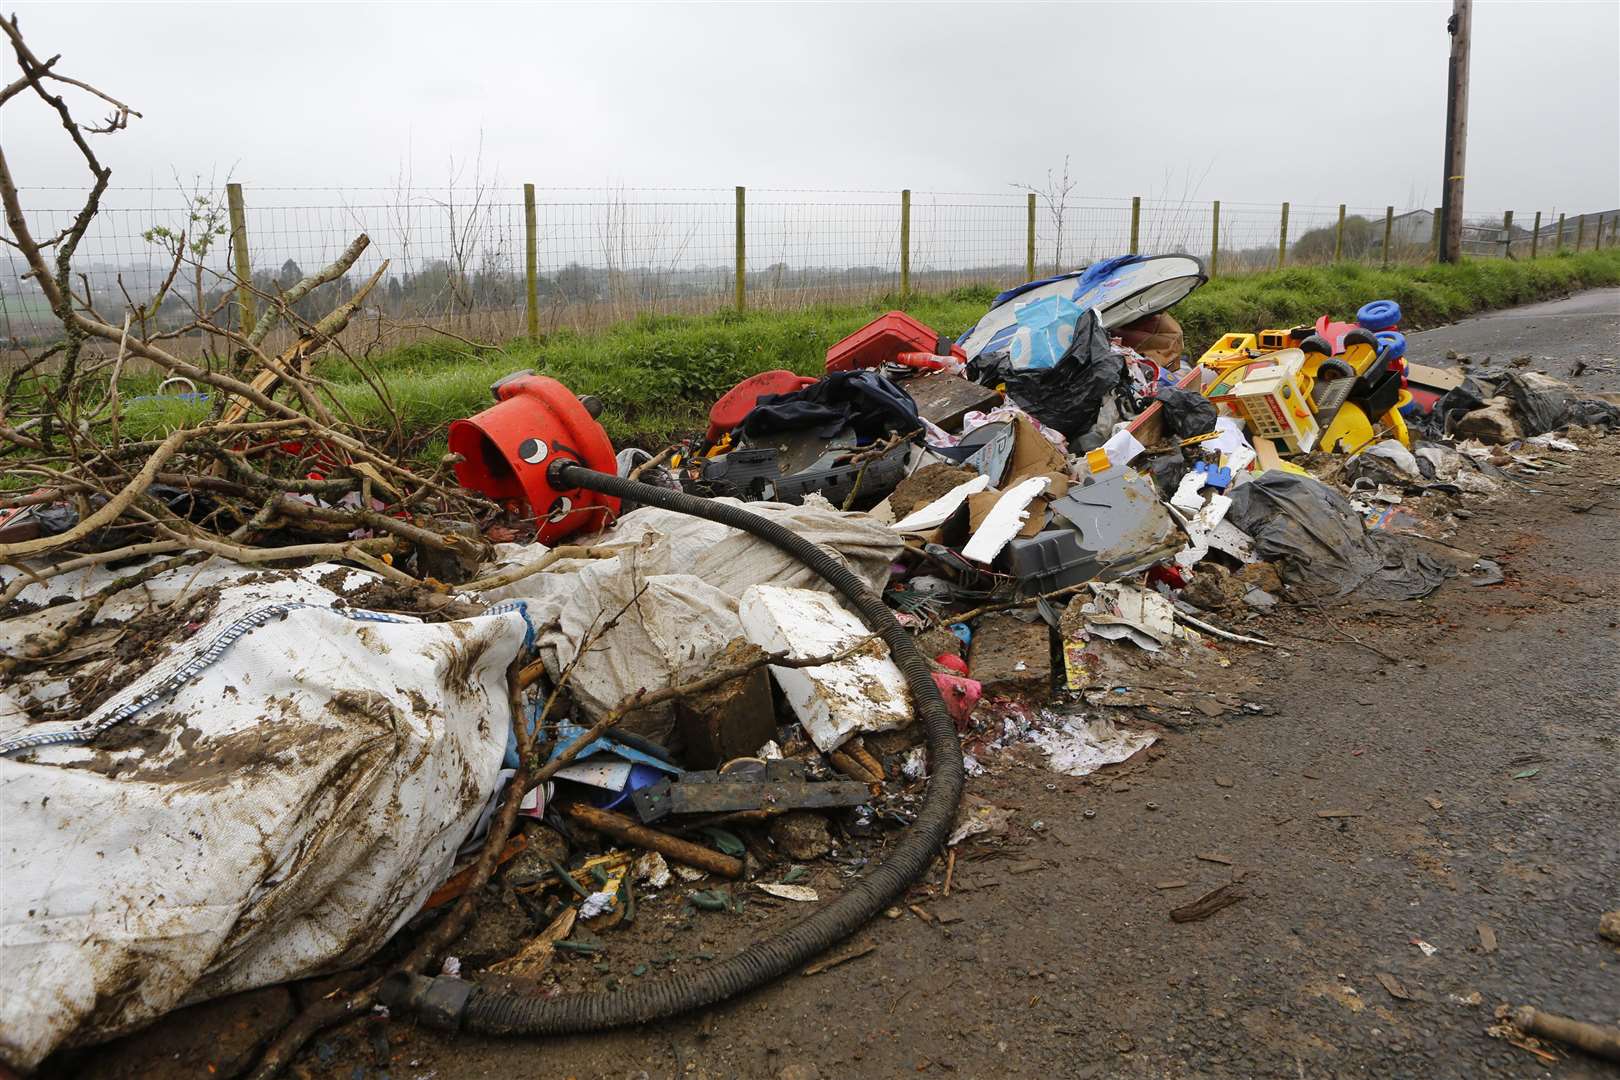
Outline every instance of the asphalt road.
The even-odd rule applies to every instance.
[[[1499,364],[1527,355],[1533,358],[1531,366],[1581,387],[1598,391],[1620,391],[1620,287],[1589,290],[1569,297],[1467,319],[1455,324],[1409,335],[1408,355],[1417,362],[1447,367],[1446,354],[1451,351],[1470,358],[1476,366],[1492,361]],[[1571,376],[1578,363],[1585,362],[1582,374]]]

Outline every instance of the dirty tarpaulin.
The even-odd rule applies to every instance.
[[[443,624],[365,610],[366,594],[382,580],[369,572],[330,565],[270,571],[215,561],[171,570],[109,599],[87,633],[142,646],[127,653],[104,643],[106,701],[58,721],[49,714],[69,700],[59,676],[41,668],[0,683],[0,783],[6,795],[5,842],[0,848],[0,1059],[29,1069],[60,1045],[90,1044],[133,1029],[185,1004],[353,965],[378,950],[443,879],[496,788],[511,724],[506,671],[530,631],[518,604]],[[28,601],[67,595],[67,602],[9,619],[0,628],[1,652],[125,572],[96,567],[25,590]],[[185,613],[140,631],[144,613],[178,608]]]
[[[536,649],[553,679],[578,653],[585,640],[618,612],[624,612],[577,664],[570,680],[571,692],[587,717],[599,717],[637,689],[682,683],[705,673],[729,642],[744,635],[737,605],[750,586],[764,583],[826,592],[832,587],[796,558],[757,538],[721,524],[659,508],[643,507],[625,516],[592,545],[617,551],[616,558],[560,562],[554,569],[481,594],[484,599],[522,598],[537,629]],[[881,590],[903,545],[899,534],[865,515],[841,514],[815,495],[799,506],[760,502],[746,503],[748,511],[764,516],[833,551],[874,591]],[[621,724],[632,733],[660,740],[668,736],[674,725],[672,706],[665,705],[630,713]],[[532,562],[545,555],[542,547],[508,548],[512,564]]]
[[[1338,597],[1353,593],[1368,599],[1415,599],[1432,593],[1452,572],[1397,535],[1368,532],[1359,514],[1339,492],[1313,478],[1272,470],[1233,488],[1227,520],[1254,538],[1256,553],[1264,560],[1279,563],[1285,581],[1325,596]]]

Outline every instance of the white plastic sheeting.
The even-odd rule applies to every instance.
[[[730,641],[743,636],[737,604],[748,587],[763,583],[831,592],[831,585],[787,553],[728,526],[645,506],[626,515],[593,545],[617,551],[615,558],[559,563],[556,568],[482,595],[488,598],[523,598],[536,629],[539,655],[554,678],[574,659],[589,636],[619,615],[574,669],[568,686],[587,716],[599,716],[637,690],[680,683],[701,676]],[[842,513],[814,497],[801,506],[749,502],[746,507],[841,555],[846,564],[873,590],[882,590],[903,543],[897,534],[868,515]],[[621,725],[632,732],[658,738],[668,734],[673,721],[669,706],[629,714]],[[506,550],[512,564],[536,560],[545,549]]]
[[[99,1041],[136,1027],[179,1005],[353,964],[375,951],[411,916],[443,877],[495,788],[511,722],[505,673],[529,631],[520,609],[440,624],[370,620],[333,603],[374,578],[364,572],[329,566],[266,572],[212,563],[171,571],[110,601],[86,637],[103,643],[70,686],[48,668],[0,686],[0,742],[44,735],[70,740],[181,673],[174,692],[93,736],[87,745],[49,744],[0,758],[5,820],[0,836],[0,1060],[27,1070],[59,1045]],[[73,602],[0,623],[0,649],[75,609]],[[48,711],[94,691],[86,673],[116,691],[88,715],[52,720]],[[25,600],[68,594],[117,576],[101,569],[30,589]]]

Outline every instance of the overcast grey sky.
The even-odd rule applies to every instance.
[[[389,185],[408,157],[418,184],[443,182],[448,156],[472,157],[482,135],[485,170],[512,184],[810,188],[1005,192],[1010,182],[1041,179],[1069,153],[1079,192],[1093,195],[1421,206],[1439,203],[1449,3],[699,4],[70,4],[16,4],[36,53],[63,53],[62,71],[89,79],[146,114],[127,133],[102,142],[118,185],[168,184],[172,174],[229,170],[253,187]],[[1476,6],[1466,199],[1470,212],[1508,208],[1610,209],[1620,203],[1620,2],[1478,2]],[[4,146],[23,186],[81,183],[82,171],[37,101],[5,110]]]

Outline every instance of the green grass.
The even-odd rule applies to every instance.
[[[865,305],[824,306],[789,312],[726,312],[712,315],[644,317],[594,334],[557,333],[539,342],[517,339],[496,350],[479,351],[450,340],[421,341],[376,359],[408,432],[425,444],[418,452],[442,452],[444,424],[489,405],[488,385],[516,369],[529,368],[558,379],[578,394],[595,394],[607,404],[602,421],[615,440],[636,440],[648,446],[704,426],[707,408],[719,395],[748,375],[781,367],[810,375],[824,370],[826,348],[898,303],[891,295]],[[1391,298],[1401,303],[1406,329],[1438,325],[1477,312],[1552,297],[1587,287],[1620,284],[1620,251],[1560,255],[1531,262],[1471,261],[1456,265],[1375,269],[1351,265],[1286,270],[1214,280],[1172,310],[1184,329],[1188,351],[1194,358],[1225,332],[1307,324],[1325,313],[1347,320],[1369,299]],[[910,313],[941,332],[956,336],[985,313],[996,290],[979,286],[939,296],[914,296],[905,306]],[[328,358],[318,370],[333,381],[337,398],[360,419],[381,423],[385,413],[372,391],[351,371]],[[169,406],[130,407],[126,429],[155,432],[192,417],[190,410]]]

